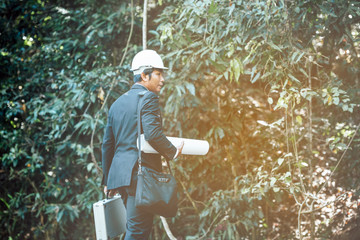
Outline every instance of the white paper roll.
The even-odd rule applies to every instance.
[[[208,153],[209,147],[209,143],[205,140],[200,140],[183,138],[171,137],[167,137],[168,140],[176,147],[180,145],[183,140],[184,142],[184,148],[183,146],[182,154],[189,155],[205,155]],[[144,135],[142,133],[140,137],[141,141],[141,147],[143,152],[148,153],[158,153],[145,139]],[[137,147],[139,147],[138,145],[137,143]]]

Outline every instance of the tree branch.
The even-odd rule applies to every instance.
[[[147,49],[147,10],[148,0],[144,0],[143,18],[142,33],[143,46],[143,50]]]
[[[172,233],[168,225],[166,218],[165,218],[161,216],[160,217],[160,218],[164,227],[165,230],[170,240],[176,240],[176,239]]]

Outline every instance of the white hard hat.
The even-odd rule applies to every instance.
[[[165,67],[164,66],[163,61],[156,51],[152,50],[143,50],[138,53],[134,57],[132,62],[131,71],[133,71],[134,75],[140,74],[146,69],[152,68],[165,69],[169,69]]]

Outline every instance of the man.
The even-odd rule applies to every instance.
[[[135,198],[138,166],[137,162],[138,158],[137,139],[138,135],[137,130],[137,108],[140,92],[149,91],[143,97],[143,102],[141,106],[141,130],[149,144],[161,154],[147,154],[142,152],[142,165],[161,171],[162,167],[161,160],[161,155],[168,160],[174,159],[181,154],[183,145],[176,147],[166,138],[163,132],[159,106],[159,99],[158,95],[164,84],[163,70],[167,69],[164,65],[160,56],[154,50],[143,50],[135,55],[132,64],[132,69],[135,83],[130,90],[118,98],[112,105],[109,111],[108,120],[102,146],[102,159],[104,192],[109,191],[109,196],[114,195],[116,191],[120,192],[123,198],[127,211],[127,227],[125,239],[148,239],[151,231],[153,220],[153,215],[147,212],[141,211],[135,207]]]

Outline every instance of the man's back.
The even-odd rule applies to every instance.
[[[146,93],[143,97],[143,103],[141,106],[141,117],[142,127],[141,132],[144,133],[146,139],[166,158],[172,159],[176,152],[176,148],[168,141],[163,133],[158,99],[157,95],[149,91],[143,86],[139,84],[135,84],[131,89],[116,100],[111,107],[109,113],[108,122],[105,133],[103,144],[103,169],[105,169],[104,178],[104,183],[107,183],[108,190],[124,186],[129,186],[131,181],[131,176],[133,169],[137,162],[138,156],[138,151],[136,142],[137,138],[137,106],[140,97],[138,93],[146,91]],[[161,156],[158,154],[150,154],[142,153],[142,158],[144,165],[159,171],[161,171]]]
[[[105,178],[105,182],[107,182],[108,188],[111,189],[130,185],[132,169],[137,161],[138,152],[136,144],[137,134],[137,106],[140,92],[146,90],[146,88],[140,85],[134,85],[130,90],[118,98],[112,105],[109,111],[108,123],[104,138],[103,147],[103,156],[109,164],[107,178]]]

